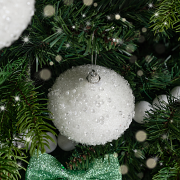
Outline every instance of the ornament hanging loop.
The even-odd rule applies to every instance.
[[[95,84],[93,83],[98,83],[99,82],[101,78],[100,77],[94,69],[92,69],[92,70],[86,78],[88,81],[89,82]],[[92,51],[91,62],[93,66],[93,48],[92,48]],[[93,47],[94,32],[93,31],[92,38],[92,46]],[[97,52],[96,50],[95,64],[96,65],[97,56]]]

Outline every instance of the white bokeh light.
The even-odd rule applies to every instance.
[[[13,1],[15,0],[9,0],[3,1],[1,0],[0,3],[0,49],[4,48],[5,47],[9,47],[13,42],[19,38],[22,33],[27,27],[30,22],[32,17],[34,14],[34,6],[35,0],[19,0]]]
[[[55,13],[55,8],[51,5],[46,5],[44,8],[44,16],[46,17],[50,17],[54,15]]]
[[[54,119],[53,122],[56,127],[60,132],[63,135],[76,142],[91,145],[104,144],[120,137],[124,132],[128,128],[132,121],[132,117],[134,116],[134,97],[132,91],[128,82],[121,76],[114,71],[109,69],[105,67],[92,65],[84,65],[82,66],[78,66],[68,70],[61,74],[56,80],[48,95],[49,99],[48,106],[49,111],[51,111],[53,115],[50,114],[50,118]],[[99,82],[94,84],[89,82],[86,78],[88,76],[88,72],[92,72],[92,68],[98,73],[101,78]]]

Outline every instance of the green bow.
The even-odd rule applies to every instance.
[[[50,155],[46,153],[42,154],[41,152],[38,153],[39,155],[37,159],[37,149],[35,153],[32,157],[29,162],[26,173],[25,178],[27,180],[54,180],[59,178],[66,180],[80,180],[97,179],[97,180],[101,179],[108,180],[122,180],[122,176],[120,170],[119,161],[118,163],[117,153],[116,153],[109,155],[109,162],[108,159],[108,155],[105,155],[104,161],[101,159],[96,159],[91,163],[90,164],[89,168],[87,171],[79,170],[66,170],[63,166],[57,159]]]

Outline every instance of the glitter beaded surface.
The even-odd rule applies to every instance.
[[[0,49],[4,48],[5,47],[9,47],[13,42],[14,41],[18,39],[21,34],[27,27],[30,22],[31,18],[34,14],[34,6],[35,0],[15,0],[17,1],[11,0],[0,0]]]
[[[132,91],[128,82],[121,76],[114,71],[102,66],[94,65],[85,65],[81,66],[78,66],[68,70],[61,74],[56,80],[48,95],[49,100],[48,103],[48,109],[53,113],[49,117],[53,119],[53,123],[60,132],[63,135],[78,143],[81,143],[89,145],[97,145],[106,143],[119,138],[129,126],[131,124],[134,113],[134,97]],[[92,71],[93,68],[101,78],[99,82],[94,84],[89,82],[86,78],[88,74]]]

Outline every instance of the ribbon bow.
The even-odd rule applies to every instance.
[[[108,159],[108,155],[105,155],[104,161],[101,159],[95,159],[91,164],[90,162],[89,168],[87,171],[81,170],[66,170],[63,166],[57,159],[50,155],[46,153],[42,154],[40,151],[37,159],[37,149],[34,154],[31,158],[28,165],[25,177],[26,180],[54,180],[59,178],[66,180],[84,180],[95,179],[100,180],[98,179],[111,180],[122,180],[122,176],[120,170],[119,161],[118,163],[117,153],[111,154],[109,156],[109,162]]]

